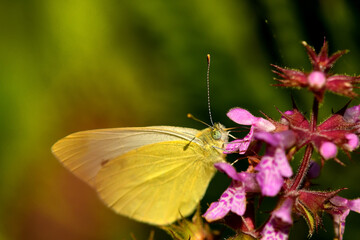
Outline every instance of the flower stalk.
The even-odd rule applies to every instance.
[[[290,192],[296,190],[299,188],[302,182],[306,175],[308,169],[310,165],[310,161],[312,156],[313,150],[313,146],[310,144],[306,146],[306,149],[300,166],[297,173],[292,182],[292,184],[289,190],[287,191]]]
[[[310,162],[313,152],[313,146],[310,144],[308,144],[305,151],[301,164],[297,172],[297,173],[292,182],[292,184],[289,190],[289,192],[296,190],[299,188],[304,178],[306,177],[307,171],[310,166]],[[318,100],[314,97],[312,110],[310,123],[311,127],[311,131],[314,132],[316,131],[317,123],[318,116],[319,104]]]

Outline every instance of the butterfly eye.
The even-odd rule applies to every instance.
[[[213,130],[211,134],[212,134],[212,138],[215,140],[219,140],[221,137],[221,132],[218,130]]]

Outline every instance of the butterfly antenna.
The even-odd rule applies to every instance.
[[[211,128],[213,127],[211,126],[205,122],[193,116],[193,115],[189,113],[188,112],[187,117],[192,119],[205,125]]]
[[[207,54],[207,94],[208,104],[208,108],[210,120],[212,127],[214,124],[212,118],[210,102],[210,81],[209,77],[210,67],[210,54]]]

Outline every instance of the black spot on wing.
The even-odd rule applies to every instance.
[[[192,140],[187,143],[183,148],[184,151],[186,151],[192,142],[196,137],[193,137]]]
[[[102,167],[108,163],[109,161],[109,159],[107,159],[102,161],[101,162],[101,167]]]

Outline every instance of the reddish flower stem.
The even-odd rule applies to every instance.
[[[299,188],[303,180],[306,175],[308,167],[309,167],[311,158],[313,151],[313,144],[309,143],[306,148],[303,159],[297,173],[292,182],[292,184],[288,191],[293,191]],[[314,97],[312,112],[310,121],[311,131],[312,132],[316,132],[318,114],[319,104],[318,100]]]
[[[306,148],[302,162],[295,177],[292,182],[292,184],[288,191],[293,191],[299,188],[300,184],[301,184],[304,177],[306,176],[307,170],[310,164],[310,160],[312,155],[313,149],[313,148],[312,144],[308,144]]]
[[[314,97],[312,112],[310,121],[311,129],[312,132],[315,132],[317,126],[317,122],[319,106],[319,101],[315,98]]]

